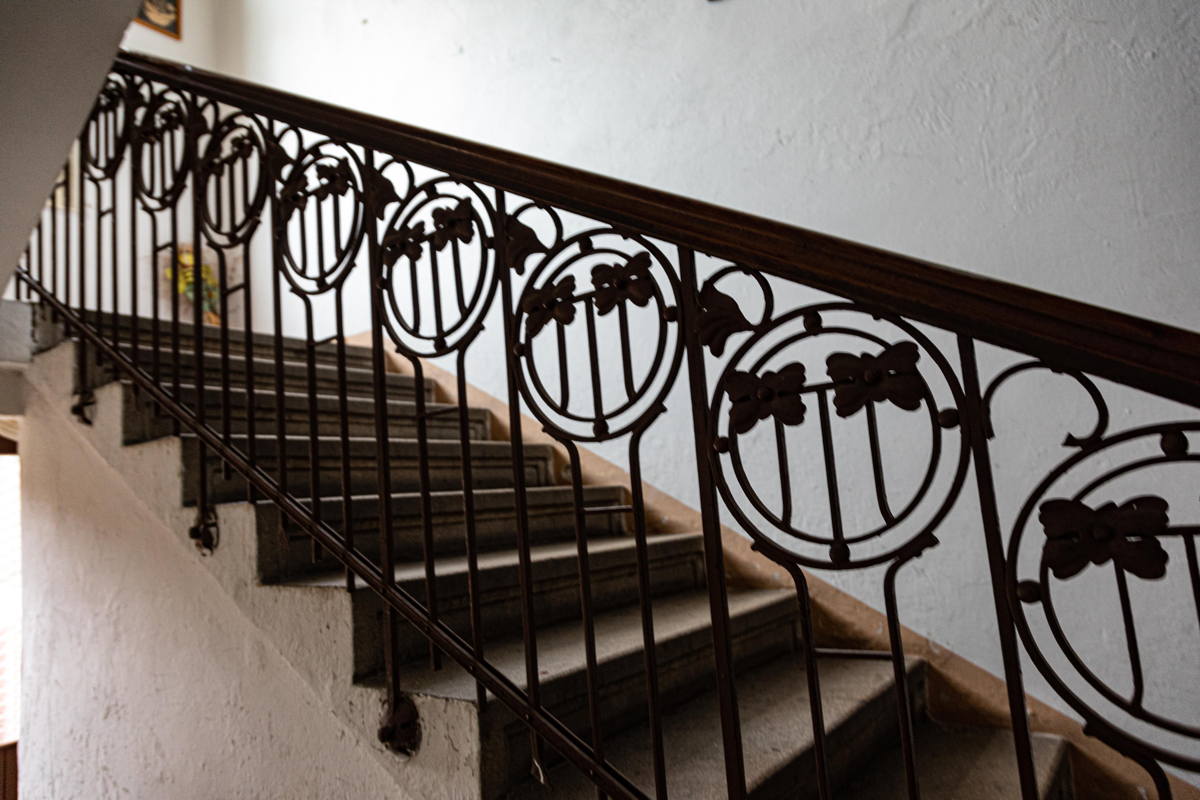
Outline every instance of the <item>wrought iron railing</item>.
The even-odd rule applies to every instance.
[[[196,441],[200,463],[214,456],[346,566],[348,583],[362,582],[385,600],[389,649],[403,621],[429,640],[431,663],[449,656],[523,720],[531,731],[535,770],[544,741],[613,797],[665,796],[667,779],[645,546],[648,523],[642,481],[647,434],[678,422],[693,440],[674,454],[693,470],[703,525],[707,577],[728,795],[742,798],[746,788],[721,539],[722,520],[737,526],[796,582],[822,798],[831,795],[807,572],[881,570],[910,798],[919,794],[897,590],[901,569],[948,536],[972,539],[987,567],[994,602],[990,632],[1001,650],[1023,797],[1036,797],[1020,653],[1096,737],[1145,766],[1164,798],[1171,794],[1164,766],[1200,771],[1197,722],[1146,689],[1157,653],[1137,644],[1155,612],[1137,608],[1150,585],[1167,587],[1187,610],[1186,625],[1200,624],[1195,484],[1148,475],[1195,464],[1199,418],[1113,429],[1106,397],[1114,392],[1139,413],[1191,414],[1200,401],[1200,338],[1192,333],[145,57],[120,55],[19,267],[19,293],[40,304],[79,340],[79,415],[86,420],[96,362],[114,366]],[[588,513],[630,513],[637,541],[655,786],[638,787],[604,757],[603,711],[593,690],[587,728],[575,730],[540,702],[522,448],[513,447],[526,667],[524,686],[491,664],[479,624],[467,384],[482,363],[485,382],[508,404],[511,439],[520,442],[526,412],[567,450],[574,494],[581,600],[589,680],[596,662],[585,531]],[[456,374],[472,616],[469,637],[441,620],[435,586],[426,400],[415,391],[427,595],[417,596],[395,583],[385,349],[399,354],[419,381],[428,362],[444,359]],[[272,436],[284,447],[284,336],[304,338],[311,431],[308,486],[318,486],[316,354],[337,353],[343,509],[350,509],[346,347],[348,335],[370,328],[380,539],[374,550],[290,484],[283,456],[268,462],[255,449]],[[1082,388],[1097,414],[1088,433],[1068,436],[1048,469],[993,460],[988,448],[1011,432],[991,423],[996,389],[1019,373],[1058,372]],[[1083,572],[1094,596],[1114,598],[1125,663],[1097,665],[1066,621]],[[607,510],[584,506],[580,447],[617,449],[631,476],[629,505]],[[230,394],[243,379],[252,409],[257,391],[278,403],[272,430],[231,432]],[[391,657],[387,658],[390,711],[380,734],[402,750],[409,710]],[[204,468],[198,470],[194,539],[215,547],[218,522]],[[220,386],[219,410],[186,393],[181,367],[196,387]],[[252,375],[256,355],[275,364],[269,389]],[[1025,453],[1057,443],[1024,439]],[[993,467],[1010,479],[998,492]],[[194,269],[180,266],[190,245]],[[1034,395],[1065,403],[1062,392]]]

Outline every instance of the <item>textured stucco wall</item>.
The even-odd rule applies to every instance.
[[[1200,328],[1200,146],[1200,7],[1195,2],[927,0],[856,0],[842,4],[780,0],[556,2],[525,0],[506,3],[357,0],[341,3],[209,0],[222,18],[236,21],[206,66],[348,106],[731,206],[863,242],[1191,328]],[[899,586],[906,623],[997,673],[1001,666],[971,482],[939,533],[943,543],[905,571]],[[1084,434],[1094,418],[1085,397],[1065,381],[1031,375],[1013,382],[999,400],[995,449],[1003,525],[1008,526],[1036,477],[1069,454],[1058,446],[1066,430]],[[1145,652],[1153,655],[1147,703],[1193,724],[1200,722],[1194,655],[1199,633],[1186,591],[1136,590]],[[1124,644],[1111,586],[1080,580],[1071,620],[1114,685],[1121,685]],[[645,439],[646,478],[694,505],[694,475],[680,467],[679,446],[692,440],[685,396],[670,397],[671,414]],[[1112,394],[1113,428],[1181,416],[1179,411],[1118,390]],[[1193,484],[1177,476],[1160,485],[1178,519],[1196,515]],[[470,380],[500,394],[503,363],[488,352],[470,363]],[[834,575],[837,584],[879,606],[879,573]],[[793,469],[797,491],[824,493],[820,464],[801,458]],[[838,477],[849,494],[870,487],[870,474],[847,466]],[[992,374],[1007,358],[984,351],[983,366]],[[1030,690],[1052,700],[1047,684],[1031,673]],[[902,451],[913,437],[899,429],[892,443]],[[600,450],[615,462],[624,460],[619,446]],[[953,354],[952,338],[934,339]]]
[[[73,429],[60,398],[52,403],[31,392],[22,431],[24,641],[21,797],[36,800],[79,798],[275,798],[394,797],[396,784],[356,735],[350,733],[263,635],[250,624],[225,591],[174,532],[168,529]]]

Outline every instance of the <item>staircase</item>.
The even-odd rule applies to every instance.
[[[670,794],[679,797],[724,797],[719,708],[713,689],[712,625],[704,583],[702,535],[698,533],[650,534],[646,539]],[[817,797],[806,668],[797,651],[798,621],[794,591],[730,588],[729,607],[750,798]],[[636,542],[626,522],[627,489],[621,486],[586,486],[586,507],[615,510],[588,516],[587,547],[606,756],[639,786],[655,783],[643,687],[646,680],[642,618],[639,612]],[[413,396],[419,390],[428,400],[436,588],[442,619],[465,639],[471,638],[458,429],[445,404],[433,403],[434,387],[393,373],[387,417],[391,433],[396,583],[418,597],[426,597]],[[589,731],[587,677],[571,487],[558,481],[549,445],[525,445],[533,596],[542,703],[576,730]],[[592,798],[596,788],[583,774],[548,754],[545,785],[531,779],[530,741],[525,727],[489,695],[481,706],[475,680],[454,664],[431,669],[427,641],[407,625],[399,631],[401,689],[423,709],[420,725],[439,731],[450,723],[429,718],[430,700],[452,700],[477,714],[477,741],[459,743],[479,753],[478,798]],[[832,778],[839,797],[894,798],[905,779],[897,728],[896,683],[887,653],[833,650],[819,659]],[[481,627],[485,656],[519,686],[525,683],[518,551],[511,546],[516,525],[511,467],[512,443],[493,438],[488,411],[470,408]],[[345,591],[346,571],[264,500],[248,501],[246,482],[227,473],[211,454],[204,466],[221,521],[243,513],[253,519],[256,594],[279,593],[303,608],[311,604],[300,595]],[[943,727],[926,715],[924,663],[910,658],[907,677],[920,751],[922,795],[931,798],[1010,798],[1019,794],[1009,735],[1005,731]],[[317,391],[317,492],[310,479],[308,398],[302,381],[284,393],[285,462],[296,497],[340,529],[345,518],[338,394]],[[199,467],[195,436],[174,434],[172,422],[102,358],[89,365],[98,401],[91,414],[119,422],[119,441],[128,448],[167,438],[177,442],[180,510],[193,506]],[[349,383],[350,526],[370,554],[379,524],[374,472],[370,381]],[[346,679],[383,701],[384,614],[378,596],[360,584],[351,590],[340,625],[352,630]],[[1071,798],[1068,746],[1055,736],[1035,737],[1039,798]],[[259,431],[274,429],[275,395],[256,394],[252,411],[243,380],[228,387],[232,437],[244,447],[249,416]],[[179,365],[183,397],[200,398],[217,416],[225,394],[220,384],[191,384],[192,354],[182,350]],[[284,375],[305,374],[305,341],[285,338]],[[76,342],[66,342],[38,356],[36,361],[76,365]],[[259,434],[258,456],[275,472],[280,452],[275,435]],[[347,348],[348,374],[371,364],[369,349]],[[316,355],[317,375],[336,371],[336,353]],[[156,354],[164,374],[174,374],[176,363],[170,348]],[[240,346],[231,347],[232,376],[243,375]],[[56,390],[65,405],[75,384],[60,380]],[[385,751],[402,779],[406,757]],[[129,353],[128,324],[122,324],[122,350]],[[143,344],[138,354],[141,364],[154,360]],[[295,659],[321,660],[317,653],[296,652]],[[190,342],[194,329],[184,325],[181,338]],[[369,741],[371,718],[360,733]]]
[[[17,297],[34,303],[39,352],[27,374],[41,414],[70,429],[190,548],[245,617],[407,798],[465,798],[1038,798],[1146,796],[1194,797],[1167,769],[1200,771],[1185,679],[1144,641],[1200,623],[1194,481],[1154,477],[1193,463],[1200,421],[1163,419],[1161,402],[1140,426],[1110,431],[1109,392],[1134,390],[1190,413],[1200,397],[1199,335],[152,59],[123,53],[106,84],[18,268]],[[1001,657],[948,724],[939,719],[935,646],[917,658],[903,626],[897,584],[912,577],[914,561],[951,538],[966,544],[990,597],[978,615]],[[1095,410],[1031,449],[1008,492],[997,491],[998,388],[1023,372],[1068,381]],[[851,575],[882,603],[831,628],[813,589],[826,573]],[[682,475],[672,491],[697,496],[695,524],[675,525],[652,506],[647,454]],[[1023,677],[1032,670],[1083,725],[1028,698]],[[1120,636],[1079,626],[1106,602]],[[1146,592],[1166,586],[1175,599],[1145,609]],[[1149,486],[1133,495],[1113,494],[1116,478]],[[626,468],[593,466],[618,449]],[[1084,490],[1056,485],[1067,474]]]

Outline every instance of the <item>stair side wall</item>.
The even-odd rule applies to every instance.
[[[195,798],[401,797],[394,778],[317,695],[261,631],[250,622],[193,551],[151,511],[126,479],[85,442],[62,399],[30,390],[22,432],[22,455],[25,636],[24,640],[21,797],[148,797]]]

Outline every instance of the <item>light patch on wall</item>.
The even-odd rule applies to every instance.
[[[0,746],[17,740],[19,725],[19,678],[21,631],[21,569],[19,461],[17,455],[0,455]]]

